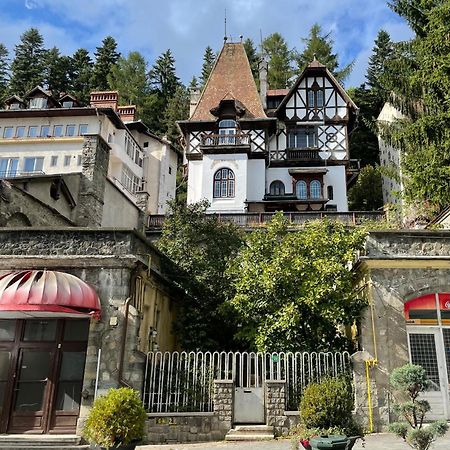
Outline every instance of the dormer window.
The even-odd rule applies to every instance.
[[[20,103],[11,103],[9,107],[10,110],[17,110],[21,108]]]
[[[72,101],[67,100],[62,103],[63,108],[72,108],[74,104],[74,102]]]
[[[41,97],[30,98],[30,103],[29,105],[30,109],[43,109],[47,108],[47,98]]]
[[[219,123],[219,144],[225,145],[230,144],[235,144],[235,138],[237,126],[236,121],[228,119],[226,120],[221,120]]]

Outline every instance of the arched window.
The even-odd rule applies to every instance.
[[[275,180],[277,181],[273,181],[270,186],[270,195],[279,196],[283,196],[285,193],[285,186],[283,182],[279,180]]]
[[[310,184],[310,197],[314,199],[318,199],[322,197],[322,192],[321,185],[320,181],[316,180],[312,180]]]
[[[213,194],[214,198],[233,198],[235,195],[235,178],[234,174],[232,170],[227,168],[222,168],[217,171],[214,176],[214,190]]]
[[[235,142],[235,140],[237,125],[235,121],[230,119],[226,119],[219,122],[219,143],[223,145],[233,145]]]
[[[305,181],[301,180],[298,180],[296,184],[296,195],[298,199],[307,199],[307,185]]]

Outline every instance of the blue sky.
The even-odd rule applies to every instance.
[[[316,22],[322,25],[324,31],[331,31],[342,65],[355,59],[355,69],[345,85],[354,86],[362,83],[375,37],[382,27],[389,32],[394,41],[406,39],[412,34],[405,23],[389,9],[385,0],[175,0],[0,0],[0,42],[5,43],[13,56],[13,49],[23,31],[32,26],[38,28],[44,36],[46,47],[56,46],[65,54],[72,54],[77,48],[84,47],[93,52],[105,36],[110,35],[115,37],[123,54],[133,50],[141,51],[151,66],[157,56],[170,47],[176,59],[178,75],[187,83],[192,76],[200,73],[204,49],[209,44],[215,51],[221,48],[224,32],[224,10],[227,9],[228,35],[236,42],[241,34],[259,43],[261,32],[263,37],[277,31],[283,35],[291,48],[302,49],[301,38],[306,36],[311,26]]]

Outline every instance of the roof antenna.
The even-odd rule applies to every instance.
[[[227,20],[226,13],[226,9],[225,7],[224,22],[224,43],[228,40],[227,33]]]

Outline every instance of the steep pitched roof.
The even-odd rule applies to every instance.
[[[244,118],[265,118],[266,114],[264,112],[244,47],[242,43],[225,43],[212,70],[209,78],[198,103],[190,119],[193,121],[209,121],[217,119],[211,114],[210,110],[217,107],[223,99],[227,99],[232,98],[238,100],[246,109]]]

